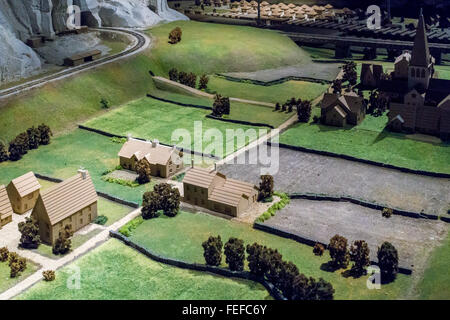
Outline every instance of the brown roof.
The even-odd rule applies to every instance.
[[[395,63],[397,63],[403,60],[405,60],[409,62],[411,59],[411,53],[407,51],[406,51],[401,54],[401,55],[396,58]]]
[[[187,183],[196,186],[204,188],[208,188],[211,184],[214,178],[215,174],[215,173],[203,168],[191,168],[186,174],[183,180],[183,183]]]
[[[417,66],[428,67],[431,60],[425,26],[424,18],[422,13],[419,18],[419,22],[417,28],[411,59],[410,65]]]
[[[62,182],[57,184],[44,192],[40,196],[42,200],[51,224],[54,225],[86,207],[96,202],[98,199],[97,193],[91,179],[90,174],[86,171],[86,178],[82,178],[84,174],[80,173]]]
[[[450,110],[450,93],[447,97],[438,104],[438,107],[444,110]]]
[[[16,189],[18,192],[20,197],[22,198],[37,190],[39,190],[41,187],[33,172],[29,172],[17,178],[12,180],[11,183]]]
[[[340,116],[341,114],[342,118],[346,118],[347,114],[339,105],[337,105],[333,108]]]
[[[9,198],[7,194],[6,188],[4,185],[0,185],[0,219],[4,219],[12,215],[13,211]]]
[[[137,160],[141,160],[145,157],[149,162],[151,164],[159,164],[166,165],[175,149],[173,147],[165,146],[161,145],[157,140],[154,140],[155,146],[149,141],[144,141],[131,138],[126,142],[125,142],[118,154],[118,156],[130,159],[134,156],[136,156]]]
[[[330,93],[325,93],[321,105],[321,109],[326,109],[332,106],[334,107],[337,102],[340,105],[343,111],[348,112],[356,113],[360,112],[363,98],[359,96],[354,92],[350,92],[338,97],[336,94]]]

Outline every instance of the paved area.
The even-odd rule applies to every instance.
[[[266,225],[272,226],[308,239],[328,244],[330,238],[337,234],[344,236],[351,242],[355,240],[364,240],[369,244],[371,259],[375,262],[377,249],[385,240],[390,242],[398,249],[400,266],[415,269],[416,264],[424,264],[430,252],[442,240],[446,237],[448,226],[445,222],[425,219],[416,219],[395,215],[390,218],[382,218],[381,211],[370,209],[346,202],[299,200],[295,199],[287,206],[273,217],[265,222]]]
[[[444,179],[405,173],[395,170],[378,167],[346,160],[280,148],[279,153],[279,170],[274,176],[276,190],[291,193],[316,193],[340,196],[345,195],[405,210],[447,215],[447,211],[450,207],[450,179]],[[258,164],[233,164],[232,159],[227,159],[218,169],[229,177],[240,179],[257,184],[260,178],[261,169],[268,167]]]
[[[107,175],[107,177],[129,181],[134,181],[138,178],[138,174],[135,173],[135,172],[127,170],[115,170]]]

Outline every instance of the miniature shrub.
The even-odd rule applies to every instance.
[[[177,175],[172,178],[172,180],[180,182],[183,180],[186,173],[184,172],[182,173]]]
[[[51,136],[53,136],[53,134],[50,128],[50,127],[45,124],[42,124],[38,126],[38,129],[40,133],[40,144],[42,145],[46,145],[50,144],[51,140]]]
[[[169,77],[170,80],[173,81],[178,82],[179,80],[179,74],[177,69],[175,68],[171,68],[173,69],[170,69],[168,73]]]
[[[330,254],[331,260],[332,265],[337,268],[347,268],[349,261],[349,252],[347,246],[347,239],[344,237],[337,234],[331,238],[329,243],[328,248]]]
[[[12,140],[9,144],[9,159],[13,161],[17,161],[21,159],[23,155],[27,153],[29,146],[29,142],[27,133],[21,133]]]
[[[142,215],[144,219],[148,219],[153,218],[158,216],[158,211],[162,211],[166,216],[173,217],[178,214],[181,200],[181,196],[179,192],[178,188],[174,187],[167,183],[160,183],[154,187],[153,192],[146,192],[143,196],[143,202]]]
[[[370,265],[370,260],[369,256],[370,252],[368,245],[364,240],[356,240],[350,248],[350,260],[354,262],[351,270],[353,274],[359,276],[365,274],[365,268]]]
[[[132,181],[121,179],[110,177],[103,176],[101,179],[106,182],[119,184],[120,185],[130,187],[138,187],[140,184],[135,181]]]
[[[261,175],[260,179],[261,179],[259,186],[259,190],[258,199],[260,201],[262,201],[267,198],[271,198],[273,194],[274,181],[273,176],[269,175]]]
[[[393,210],[389,208],[383,208],[382,212],[382,216],[386,218],[390,218],[392,216],[393,212]]]
[[[51,270],[46,270],[42,272],[43,277],[45,281],[49,282],[54,281],[56,276],[55,275],[55,271]]]
[[[204,250],[204,256],[206,264],[214,266],[218,266],[221,264],[222,258],[222,251],[223,243],[222,243],[220,235],[216,237],[210,236],[207,241],[203,242],[202,246]]]
[[[14,252],[10,252],[9,255],[8,262],[9,260],[10,274],[10,278],[14,278],[20,275],[20,273],[24,271],[25,270],[27,266],[27,262],[25,258],[21,257],[16,253]]]
[[[6,146],[0,141],[0,163],[8,160],[9,158],[9,154]]]
[[[140,184],[144,184],[150,182],[151,178],[151,168],[149,163],[144,157],[143,159],[136,163],[136,171],[138,175],[137,179],[135,180]]]
[[[199,84],[198,89],[201,90],[207,89],[207,86],[209,81],[209,77],[205,74],[201,75],[201,76],[199,80]]]
[[[110,140],[111,142],[119,144],[124,144],[127,140],[127,138],[113,137],[111,137]]]
[[[27,129],[28,141],[29,145],[28,148],[29,150],[36,149],[39,147],[40,141],[40,133],[39,129],[38,129],[33,126],[33,127]]]
[[[9,255],[9,251],[7,247],[4,247],[0,248],[0,262],[6,262],[8,259]]]
[[[318,243],[316,243],[313,249],[313,253],[317,256],[322,256],[325,250],[325,248],[322,244]]]
[[[102,109],[109,109],[110,105],[109,101],[107,99],[103,98],[101,98],[100,103]]]
[[[73,233],[70,225],[66,225],[63,230],[60,231],[58,236],[52,249],[53,254],[58,255],[60,254],[63,255],[67,253],[71,250],[72,245],[72,241],[71,238],[73,235]]]
[[[212,115],[217,117],[221,117],[224,115],[229,115],[230,113],[230,101],[228,97],[224,97],[219,94],[216,94],[214,98],[213,108]]]
[[[174,44],[175,44],[181,41],[182,35],[182,31],[180,27],[175,27],[169,34],[169,43]]]
[[[377,253],[378,263],[381,271],[382,281],[387,282],[391,280],[395,279],[398,272],[398,253],[396,248],[392,244],[388,242],[384,242],[378,249]]]
[[[227,242],[224,247],[224,251],[226,258],[226,262],[229,266],[229,269],[233,271],[242,271],[244,267],[245,253],[245,249],[243,240],[231,237]]]
[[[130,237],[132,233],[133,229],[134,230],[140,225],[144,222],[144,220],[141,215],[138,217],[130,221],[122,227],[119,230],[120,233],[127,237]]]
[[[107,223],[108,219],[108,217],[104,215],[99,215],[101,216],[98,216],[94,219],[93,223],[100,225],[105,225]]]
[[[263,222],[269,219],[275,215],[277,211],[281,210],[285,207],[290,203],[290,199],[288,195],[285,193],[274,192],[274,196],[275,195],[281,198],[277,203],[275,203],[265,212],[255,221],[259,222]]]
[[[41,242],[39,231],[39,224],[34,218],[28,217],[23,222],[18,223],[18,229],[21,234],[21,237],[19,243],[19,247],[27,249],[34,249],[38,248]]]
[[[305,100],[303,100],[303,101],[299,99],[299,100],[297,103],[297,109],[298,121],[306,123],[309,122],[311,116],[311,112],[312,106],[311,101]]]

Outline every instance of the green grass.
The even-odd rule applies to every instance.
[[[14,278],[10,278],[10,267],[8,266],[8,262],[0,262],[0,293],[5,291],[22,281],[35,272],[39,269],[39,266],[29,260],[27,260],[27,267],[25,271],[21,273],[18,277]]]
[[[448,270],[450,263],[450,234],[449,234],[443,244],[439,247],[435,249],[429,262],[428,266],[418,287],[419,298],[423,300],[450,300],[450,289],[449,285],[450,278]]]
[[[314,149],[342,154],[417,170],[432,171],[446,173],[450,173],[450,168],[448,164],[450,160],[450,145],[442,143],[439,144],[414,140],[403,134],[393,133],[383,129],[387,121],[387,116],[376,118],[368,115],[360,126],[342,128],[309,123],[310,124],[300,123],[296,124],[281,135],[280,142],[282,143]],[[317,108],[315,114],[319,113]]]
[[[124,135],[131,134],[135,137],[151,140],[156,138],[163,143],[176,144],[180,147],[194,149],[194,121],[200,121],[202,126],[204,135],[203,140],[203,151],[207,153],[212,153],[221,156],[221,151],[224,154],[229,154],[245,145],[243,144],[238,144],[236,140],[234,142],[234,149],[229,150],[225,150],[226,144],[216,150],[209,148],[210,144],[205,133],[209,129],[217,129],[224,137],[217,137],[217,141],[233,143],[233,137],[226,137],[225,133],[227,129],[241,129],[245,130],[249,129],[258,130],[258,127],[234,124],[212,119],[204,118],[212,111],[195,108],[183,107],[149,98],[144,98],[133,102],[121,108],[116,109],[100,117],[91,120],[85,123],[86,126],[119,135]],[[191,141],[177,141],[178,137],[173,142],[172,135],[176,129],[183,129],[188,131],[191,135]],[[274,114],[273,110],[265,107],[251,106],[251,110],[255,110],[256,115],[258,110],[265,112],[270,115]],[[245,144],[251,140],[247,137]],[[246,112],[248,116],[248,108]]]
[[[366,276],[358,279],[346,278],[338,271],[333,273],[320,270],[321,265],[329,261],[328,253],[321,257],[314,256],[311,247],[257,230],[246,224],[231,221],[205,214],[181,212],[174,218],[169,218],[164,216],[154,219],[144,221],[132,234],[131,239],[155,252],[167,256],[191,262],[204,263],[202,244],[211,235],[220,235],[224,244],[231,236],[243,239],[246,245],[256,242],[279,250],[285,259],[294,262],[306,276],[321,277],[332,283],[336,291],[335,299],[395,299],[409,287],[409,276],[399,275],[395,282],[382,286],[382,290],[368,290],[366,286]],[[222,266],[225,266],[225,258],[223,258]]]
[[[182,300],[215,299],[223,300],[236,299],[271,299],[267,292],[260,284],[253,282],[226,278],[209,274],[181,269],[155,262],[115,239],[112,239],[71,264],[56,272],[56,279],[52,282],[41,281],[16,298],[22,300],[116,300],[120,299],[129,300]],[[80,290],[66,288],[68,277],[73,276],[73,266],[79,267],[81,276]]]

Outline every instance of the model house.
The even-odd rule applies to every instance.
[[[405,52],[395,61],[395,70],[392,74],[392,80],[385,80],[381,82],[380,91],[388,97],[390,101],[388,117],[389,117],[389,128],[394,131],[413,132],[418,132],[438,136],[445,140],[450,139],[450,81],[441,79],[433,78],[435,60],[430,54],[423,15],[420,15],[412,53]]]
[[[243,213],[257,201],[258,188],[252,184],[228,178],[224,175],[214,170],[212,171],[206,169],[196,168],[191,168],[186,174],[183,180],[184,197],[184,201],[193,205],[202,207],[214,211],[226,214],[227,215],[236,217]]]
[[[364,63],[362,66],[360,78],[361,84],[365,87],[376,87],[378,86],[383,75],[383,67],[382,65],[374,64],[370,64]]]
[[[13,211],[5,186],[4,185],[0,185],[0,229],[4,226],[12,221],[12,217]]]
[[[325,93],[324,97],[321,104],[321,115],[322,123],[333,126],[343,127],[348,124],[353,125],[358,125],[365,119],[366,109],[363,97],[361,97],[354,92],[347,92],[343,95],[340,95],[332,93]]]
[[[39,229],[41,240],[46,243],[53,245],[58,237],[60,232],[65,226],[70,225],[73,232],[76,232],[90,223],[97,217],[97,203],[98,197],[88,171],[84,170],[79,170],[78,174],[56,185],[42,193],[39,197],[33,210],[32,215],[39,223]]]
[[[183,169],[182,154],[174,147],[163,146],[156,139],[152,141],[144,141],[131,138],[128,138],[119,153],[120,161],[122,168],[134,171],[137,163],[143,159],[149,163],[151,168],[151,175],[164,178],[170,177]]]
[[[24,175],[12,180],[7,187],[7,192],[14,212],[18,214],[23,214],[32,209],[34,206],[38,197],[41,186],[38,181],[33,172],[29,172]]]

